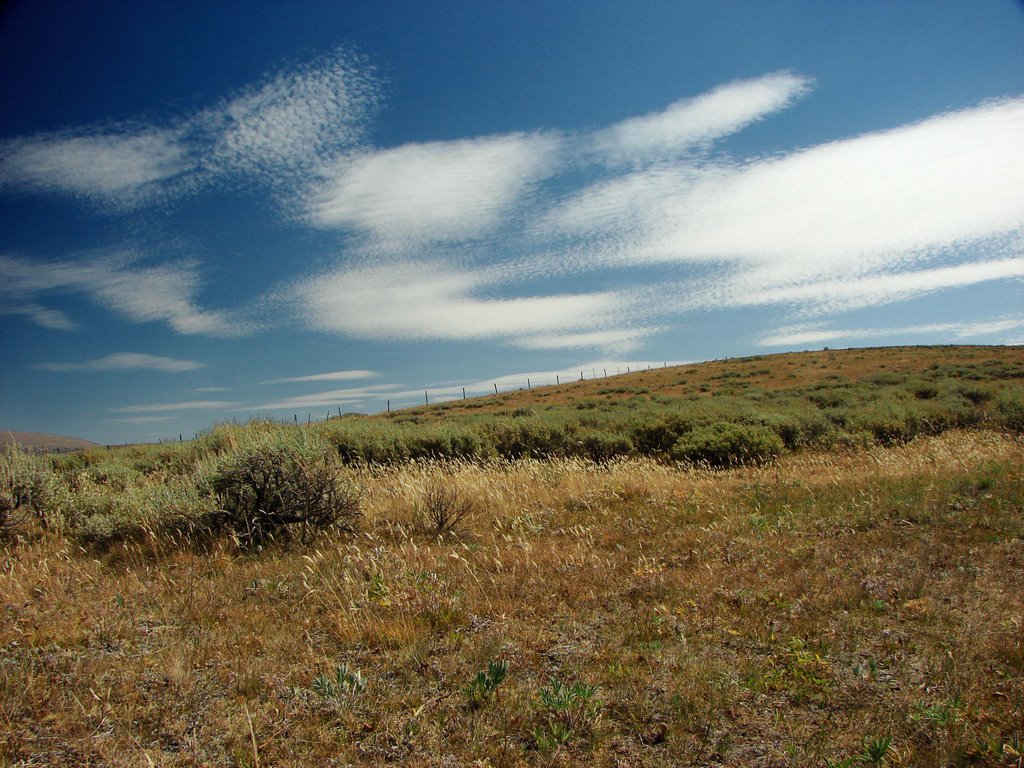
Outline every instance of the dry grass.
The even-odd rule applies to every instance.
[[[309,548],[279,548],[248,556],[225,544],[194,553],[155,539],[118,547],[98,559],[51,532],[38,532],[3,549],[0,597],[0,765],[473,765],[822,765],[869,753],[872,742],[886,765],[1016,765],[1012,740],[1024,738],[1024,452],[1020,440],[994,432],[953,432],[892,448],[789,456],[768,467],[711,473],[637,460],[599,466],[580,461],[467,464],[418,463],[360,471],[365,518],[359,535],[327,534]],[[424,527],[420,508],[429,491],[451,488],[476,511],[442,536]],[[491,661],[508,661],[508,676],[476,701],[469,687]]]

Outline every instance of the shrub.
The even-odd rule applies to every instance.
[[[419,515],[427,527],[436,535],[442,535],[472,515],[474,508],[472,500],[465,497],[455,488],[439,484],[434,484],[429,487],[425,493],[422,505],[419,510]]]
[[[489,426],[488,434],[495,451],[500,457],[508,459],[531,458],[544,458],[564,456],[570,453],[566,432],[558,427],[537,418],[522,418],[498,423]]]
[[[1013,431],[1024,432],[1024,394],[1019,390],[1014,391],[1005,391],[1001,393],[996,403],[996,419],[999,424]]]
[[[693,428],[693,424],[681,415],[674,414],[655,419],[643,418],[636,423],[630,431],[633,444],[639,453],[649,456],[657,456],[669,453],[679,439],[681,435]]]
[[[203,482],[195,474],[137,484],[119,492],[87,479],[81,481],[68,500],[70,511],[67,521],[74,537],[83,545],[102,550],[118,542],[139,541],[151,536],[170,541],[203,538],[218,531],[219,516],[215,499],[200,487]]]
[[[12,445],[5,447],[0,455],[0,534],[9,531],[30,514],[36,514],[45,524],[47,511],[54,493],[55,478],[51,468],[46,460],[32,456]]]
[[[269,541],[287,539],[294,526],[301,528],[303,541],[310,533],[329,527],[352,531],[358,515],[360,494],[355,484],[342,476],[339,466],[324,453],[325,445],[319,451],[304,440],[289,441],[272,437],[238,449],[224,457],[215,468],[210,479],[210,486],[217,498],[220,507],[215,526],[228,529],[244,548],[257,547]]]
[[[697,428],[680,438],[672,449],[672,458],[676,460],[704,464],[717,468],[768,462],[782,453],[784,446],[780,437],[773,431],[764,427],[738,425],[721,422],[711,425]]]
[[[591,431],[583,434],[579,440],[577,446],[581,455],[596,462],[605,462],[620,456],[626,456],[632,453],[633,447],[632,443],[628,437],[603,431]]]

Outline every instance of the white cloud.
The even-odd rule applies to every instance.
[[[1012,343],[1009,333],[1024,328],[1024,317],[1018,316],[986,321],[938,323],[899,327],[867,328],[852,329],[811,327],[804,326],[780,328],[762,336],[756,341],[759,346],[805,346],[840,340],[885,338],[924,335],[962,341],[972,339],[1002,337],[1002,343]]]
[[[0,315],[9,315],[26,317],[41,327],[53,330],[73,331],[77,328],[77,324],[62,311],[47,308],[35,303],[0,303]],[[2,270],[2,262],[0,262],[0,270]]]
[[[306,65],[293,68],[214,107],[199,112],[170,119],[162,125],[133,122],[84,126],[0,140],[0,189],[37,194],[63,194],[82,198],[102,207],[129,208],[193,192],[226,175],[247,175],[269,190],[304,184],[315,169],[360,144],[380,97],[373,69],[341,48]]]
[[[103,421],[109,423],[140,424],[144,424],[171,420],[175,418],[174,416],[151,416],[147,417],[131,417],[104,419]]]
[[[132,405],[111,409],[117,413],[153,413],[204,410],[225,410],[234,408],[239,403],[228,401],[185,401],[187,402]]]
[[[465,340],[495,338],[513,338],[548,333],[600,328],[628,308],[627,302],[615,292],[555,295],[512,298],[480,298],[476,295],[487,285],[483,275],[438,264],[406,262],[377,267],[341,269],[298,284],[295,288],[295,298],[310,325],[320,330],[342,333],[360,338],[400,340],[433,339]]]
[[[178,131],[127,125],[108,129],[98,128],[90,132],[57,132],[12,139],[0,143],[0,187],[35,193],[62,193],[91,199],[98,202],[128,206],[144,201],[156,193],[157,185],[194,170],[195,165]]]
[[[196,302],[201,282],[197,263],[187,261],[143,267],[131,254],[115,254],[74,261],[35,261],[0,255],[0,303],[19,306],[42,294],[74,292],[85,294],[95,301],[135,322],[164,321],[180,333],[219,336],[239,336],[251,331],[251,325],[223,312],[200,309]],[[45,327],[61,326],[62,314],[48,315],[48,310],[21,312]],[[70,329],[69,320],[62,325],[65,330]]]
[[[398,389],[401,385],[387,384],[381,384],[362,387],[338,389],[289,397],[284,398],[254,406],[243,406],[237,409],[253,412],[280,410],[300,410],[318,408],[332,408],[341,405],[358,403],[370,399],[378,399],[389,396],[392,391]]]
[[[890,262],[894,254],[904,258],[1017,231],[1024,221],[1024,99],[999,101],[884,132],[826,144],[778,158],[737,165],[712,161],[701,165],[681,163],[606,180],[580,192],[545,218],[546,229],[579,236],[593,232],[600,235],[606,261],[622,263],[681,262],[738,262],[764,266],[762,277],[775,282],[832,274],[850,274]]]
[[[658,331],[658,328],[632,328],[630,329],[613,329],[574,333],[552,334],[522,337],[515,340],[515,345],[524,349],[537,350],[580,348],[588,347],[592,348],[597,347],[605,350],[628,351],[639,348],[646,337]]]
[[[371,68],[342,49],[306,65],[278,74],[259,87],[246,91],[215,110],[205,113],[199,121],[213,127],[215,136],[210,163],[227,171],[237,170],[263,176],[268,183],[279,183],[283,173],[286,181],[302,180],[326,161],[362,143],[369,118],[379,101],[379,90]]]
[[[281,378],[263,382],[268,384],[302,382],[331,381],[356,380],[361,379],[375,378],[380,376],[378,372],[367,370],[346,370],[296,377]]]
[[[746,275],[732,282],[724,282],[721,289],[712,291],[707,295],[696,294],[690,299],[694,305],[715,306],[753,306],[773,304],[788,304],[801,308],[808,313],[827,313],[850,310],[918,297],[942,290],[965,287],[989,281],[1024,278],[1024,257],[976,262],[946,267],[898,272],[881,272],[864,277],[853,276],[845,280],[840,278],[778,286],[758,286]]]
[[[309,200],[309,220],[319,227],[350,227],[383,241],[423,240],[428,241],[457,240],[491,232],[537,182],[555,171],[559,139],[542,134],[513,134],[467,140],[406,145],[347,158],[324,170],[325,180],[313,188]]]
[[[740,130],[772,113],[789,106],[808,92],[811,86],[810,79],[786,72],[780,72],[752,79],[731,82],[696,97],[677,101],[662,111],[626,120],[594,134],[592,140],[595,150],[608,161],[629,163],[672,156],[697,144],[707,143]]]
[[[104,357],[82,362],[41,363],[34,367],[51,371],[110,371],[147,370],[167,372],[179,372],[195,370],[205,366],[198,362],[148,354],[123,352],[110,354]]]

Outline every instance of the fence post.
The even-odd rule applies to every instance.
[[[428,405],[429,405],[429,400],[427,391],[425,389],[424,393],[425,397],[425,404]]]
[[[556,374],[556,385],[560,385],[560,381],[559,376],[560,375]]]
[[[496,383],[494,383],[494,388],[495,394],[498,394],[498,388]]]
[[[531,382],[529,377],[527,378],[528,390],[532,391],[532,387]]]
[[[462,387],[462,391],[463,399],[464,401],[466,398],[466,392],[465,387]]]
[[[387,403],[387,412],[390,413],[390,401],[388,398]]]

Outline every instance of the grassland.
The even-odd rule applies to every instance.
[[[1,466],[9,522],[0,579],[0,765],[756,765],[1020,766],[1024,734],[1024,596],[1024,351],[974,347],[844,351],[770,357],[654,371],[371,418],[342,418],[306,429],[268,423],[219,427],[190,445],[141,447],[46,458],[8,452]],[[274,474],[278,501],[295,507],[313,502],[292,490],[314,487],[339,504],[329,525],[314,517],[255,530],[227,512],[249,498],[237,491],[267,457],[294,474]],[[595,455],[598,442],[619,446]]]

